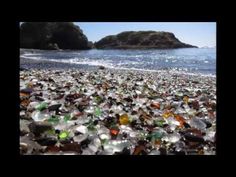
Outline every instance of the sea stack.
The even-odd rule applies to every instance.
[[[167,32],[147,31],[127,31],[117,34],[118,35],[113,35],[107,36],[95,43],[95,47],[99,49],[153,49],[164,49],[183,48],[197,48],[197,46],[195,46],[188,44],[183,43],[177,39],[173,33]]]

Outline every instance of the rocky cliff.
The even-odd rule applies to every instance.
[[[173,33],[167,32],[146,31],[126,31],[128,32],[123,32],[116,35],[113,35],[107,36],[103,38],[94,44],[96,48],[101,49],[131,49],[150,48],[164,49],[175,48],[198,48],[195,46],[191,46],[193,45],[183,43],[177,39]]]
[[[44,49],[54,50],[59,49],[72,49],[76,50],[83,49],[90,49],[92,44],[88,42],[88,38],[84,35],[82,30],[71,22],[26,22],[20,25],[20,47],[23,48]]]

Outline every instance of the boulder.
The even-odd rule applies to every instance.
[[[57,44],[55,43],[49,43],[47,47],[45,47],[49,50],[59,50],[59,48]]]

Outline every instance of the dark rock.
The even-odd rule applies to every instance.
[[[37,138],[36,141],[37,143],[43,146],[51,146],[56,144],[57,143],[57,139],[54,137],[39,137],[41,138]]]
[[[139,130],[143,130],[143,128],[139,123],[138,125],[137,120],[133,120],[130,124],[133,129]]]
[[[199,90],[198,89],[196,93],[197,95],[198,96],[199,96],[203,93]]]
[[[60,130],[56,129],[55,132],[56,134],[60,134]]]
[[[92,140],[86,139],[84,140],[80,143],[81,148],[83,149],[87,148],[91,141]]]
[[[35,136],[38,136],[42,133],[48,130],[51,130],[53,128],[51,124],[47,122],[31,122],[33,123],[29,124],[29,129],[33,134],[34,132]]]
[[[99,69],[104,70],[106,68],[103,66],[99,66]]]
[[[175,36],[173,33],[167,32],[146,31],[128,31],[117,34],[118,35],[113,35],[107,36],[103,38],[94,44],[96,48],[101,49],[136,49],[155,48],[161,49],[176,48],[196,48],[196,46],[194,46],[180,42]]]
[[[20,47],[23,48],[43,49],[48,50],[68,49],[88,49],[92,47],[91,43],[89,43],[87,37],[84,35],[82,30],[71,22],[26,22],[21,24],[20,29]]]
[[[161,147],[160,149],[159,147],[160,155],[167,155],[167,150],[165,148]]]
[[[76,99],[82,97],[82,95],[80,94],[69,94],[65,96],[65,100],[71,102],[72,102]]]
[[[131,112],[131,115],[135,115],[139,113],[138,112],[134,110]]]
[[[191,127],[188,123],[184,122],[183,124],[185,128],[191,128]]]
[[[51,44],[53,43],[49,43],[46,48],[48,50],[59,50],[59,48],[57,44],[55,43]]]
[[[63,145],[60,149],[63,151],[72,151],[80,153],[82,152],[81,147],[79,144],[74,142],[75,143],[71,143]]]
[[[109,128],[114,124],[117,123],[117,119],[114,117],[107,117],[107,118],[103,120],[105,126]]]
[[[55,83],[55,82],[51,77],[47,79],[49,80],[47,81],[51,82]]]
[[[98,124],[98,120],[96,120],[92,123],[96,126]]]
[[[203,143],[204,141],[203,137],[196,135],[194,135],[190,133],[186,133],[184,136],[186,140],[190,141],[191,142],[199,142]]]
[[[21,89],[20,91],[21,93],[30,94],[34,91],[33,90],[32,88],[24,88],[26,89]]]
[[[56,105],[52,105],[48,107],[48,110],[51,111],[58,111],[58,110],[61,106],[63,104],[54,104]]]
[[[139,140],[138,143],[140,145],[144,145],[145,146],[148,142],[144,140]]]
[[[39,101],[44,101],[44,98],[43,98],[39,96],[35,96],[35,99]]]
[[[131,97],[127,97],[123,99],[128,102],[133,102],[133,99]]]
[[[132,128],[136,126],[137,124],[137,120],[133,120],[130,124],[130,125]]]
[[[169,124],[165,124],[165,122],[162,126],[164,129],[169,127]]]

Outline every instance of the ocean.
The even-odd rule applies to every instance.
[[[185,48],[183,49],[169,49],[161,50],[157,49],[145,50],[97,50],[97,49],[78,51],[56,51],[34,50],[21,49],[20,53],[20,58],[27,59],[36,61],[39,63],[48,61],[56,64],[60,63],[60,66],[63,66],[63,64],[68,65],[74,68],[79,67],[87,68],[92,67],[103,66],[107,68],[116,69],[142,70],[153,71],[169,69],[170,70],[182,71],[190,73],[198,73],[206,75],[216,75],[216,48]],[[48,67],[45,64],[44,67]]]

